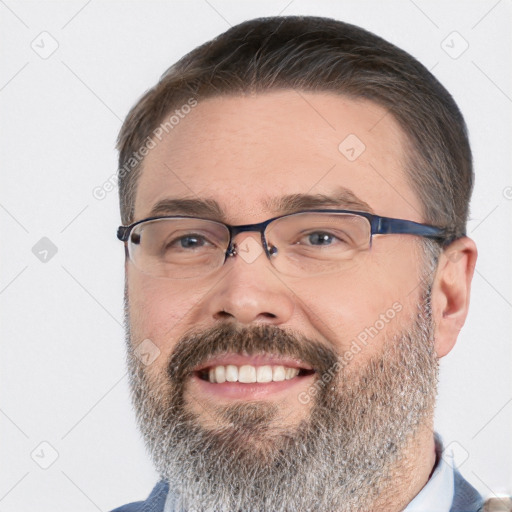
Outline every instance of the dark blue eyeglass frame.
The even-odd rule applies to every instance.
[[[170,218],[195,218],[219,223],[225,225],[230,235],[228,248],[226,252],[226,257],[236,255],[236,245],[232,241],[237,234],[242,232],[251,231],[260,233],[265,252],[270,256],[274,251],[268,249],[264,234],[265,230],[270,223],[278,219],[302,213],[342,213],[355,215],[363,217],[369,221],[371,227],[370,245],[373,235],[400,234],[409,234],[432,239],[445,246],[455,239],[452,232],[447,229],[425,224],[418,223],[413,221],[379,216],[366,212],[346,210],[322,209],[313,209],[300,211],[274,217],[260,223],[254,224],[232,226],[216,220],[184,215],[175,215],[145,218],[126,226],[119,226],[116,237],[123,242],[128,242],[131,231],[138,225],[149,221]]]

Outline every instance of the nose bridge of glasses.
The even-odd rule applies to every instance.
[[[254,233],[258,233],[260,238],[260,242],[263,249],[267,256],[269,256],[268,249],[264,235],[264,232],[269,222],[266,221],[261,223],[256,224],[233,226],[230,227],[231,240],[230,253],[233,254],[234,245],[240,249],[238,250],[247,251],[249,248],[248,238],[256,241],[252,243],[258,243],[255,239]],[[238,236],[243,233],[246,235],[242,237]],[[241,248],[245,246],[245,249]]]

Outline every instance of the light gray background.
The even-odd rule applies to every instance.
[[[476,181],[469,232],[480,249],[469,318],[453,351],[443,360],[436,425],[446,444],[451,444],[462,473],[483,494],[512,492],[511,277],[512,177],[510,173],[512,110],[511,31],[512,5],[510,0],[442,2],[426,0],[306,2],[298,0],[236,2],[205,0],[182,2],[22,1],[0,0],[0,44],[1,166],[0,217],[2,224],[0,299],[2,327],[0,430],[0,512],[47,511],[105,511],[128,502],[145,498],[157,479],[136,428],[129,400],[122,325],[123,247],[114,236],[119,220],[116,189],[100,202],[91,193],[117,170],[114,143],[121,122],[131,105],[181,55],[235,24],[252,17],[282,14],[312,14],[329,16],[361,25],[409,51],[429,68],[453,94],[467,120],[474,154]],[[45,254],[37,244],[43,236],[51,240],[59,252]]]

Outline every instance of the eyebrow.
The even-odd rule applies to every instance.
[[[320,209],[324,207],[335,207],[339,209],[345,209],[373,213],[372,208],[364,201],[359,198],[350,190],[344,187],[338,187],[332,194],[302,194],[298,193],[268,198],[263,202],[263,206],[275,215],[284,215],[308,209]],[[172,215],[188,215],[226,222],[226,215],[219,203],[213,199],[187,198],[166,198],[157,202],[150,211],[149,217]]]
[[[350,190],[344,187],[338,187],[335,191],[329,194],[292,194],[279,197],[268,198],[264,203],[265,207],[271,211],[277,213],[292,213],[299,210],[321,208],[325,206],[333,206],[342,209],[348,209],[373,213],[372,209],[366,202],[359,198]]]

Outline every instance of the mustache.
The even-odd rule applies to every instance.
[[[171,355],[167,370],[168,376],[172,383],[176,385],[182,384],[194,368],[215,356],[226,353],[253,355],[264,353],[279,356],[285,356],[297,358],[308,364],[316,371],[321,374],[334,367],[338,360],[338,354],[334,349],[299,333],[290,332],[269,324],[261,324],[250,326],[242,326],[231,323],[224,323],[202,331],[190,332],[181,338],[176,345]]]

